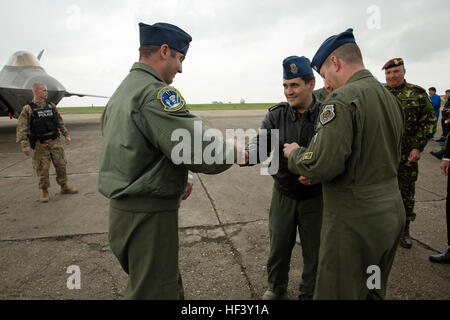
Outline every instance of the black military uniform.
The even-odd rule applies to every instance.
[[[285,296],[288,284],[291,255],[295,243],[297,227],[300,235],[304,264],[301,284],[299,290],[299,299],[312,299],[315,283],[320,242],[320,230],[322,222],[322,190],[320,184],[312,185],[304,185],[298,181],[300,176],[289,171],[287,159],[284,158],[282,150],[285,143],[291,143],[295,142],[302,146],[308,146],[315,133],[314,128],[318,118],[321,103],[312,94],[313,104],[309,109],[301,113],[287,103],[281,103],[270,108],[263,121],[257,136],[250,143],[246,149],[249,153],[250,165],[266,161],[272,149],[274,153],[269,172],[274,178],[274,185],[269,217],[270,245],[270,252],[267,264],[268,278],[268,289],[262,299],[281,299]],[[304,57],[288,57],[283,64],[285,71],[284,79],[293,79],[313,74],[309,60]],[[278,172],[271,172],[274,161],[278,161]]]
[[[446,213],[447,231],[448,245],[449,247],[447,251],[441,254],[433,255],[429,257],[430,261],[440,263],[450,263],[450,180],[448,177],[447,179],[447,186],[446,209]],[[444,152],[443,161],[450,161],[450,145],[448,137],[446,143],[446,144]]]

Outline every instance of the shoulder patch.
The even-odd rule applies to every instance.
[[[184,99],[181,95],[176,88],[166,86],[159,90],[158,94],[157,95],[157,99],[159,99],[163,107],[164,111],[171,112],[175,112],[183,108],[186,104]]]
[[[302,158],[302,161],[308,160],[312,160],[314,153],[315,152],[307,152],[309,153],[305,153]]]
[[[332,105],[325,105],[320,116],[320,121],[322,125],[325,125],[330,122],[334,119],[336,115],[335,110],[335,106],[334,104]]]
[[[273,106],[268,109],[269,111],[273,111],[281,107],[284,107],[285,105],[285,103],[278,103],[278,104]]]

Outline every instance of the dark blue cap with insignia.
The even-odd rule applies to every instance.
[[[311,68],[311,64],[309,59],[303,56],[301,57],[295,56],[291,56],[283,60],[283,77],[285,80],[289,80],[307,75],[313,74],[313,70]]]
[[[176,50],[185,55],[188,51],[189,45],[193,38],[187,33],[178,27],[174,25],[166,23],[156,23],[152,25],[148,25],[144,23],[139,23],[140,35],[140,45],[161,45],[166,44],[172,49]]]
[[[320,70],[323,64],[332,52],[341,46],[347,43],[356,43],[353,33],[353,29],[350,28],[345,31],[339,34],[332,36],[325,40],[318,50],[312,61],[311,65],[316,71],[320,73]]]

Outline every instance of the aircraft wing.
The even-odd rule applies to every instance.
[[[89,94],[85,94],[75,93],[65,92],[64,98],[65,97],[77,96],[80,97],[89,97],[106,98],[111,98],[107,96],[93,95]]]

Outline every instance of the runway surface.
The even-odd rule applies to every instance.
[[[66,149],[69,183],[81,191],[76,195],[60,195],[52,167],[51,175],[50,203],[40,204],[36,175],[32,167],[30,157],[26,157],[15,142],[16,121],[0,117],[0,299],[121,299],[127,278],[108,246],[108,201],[97,192],[98,164],[101,141],[99,115],[65,115],[64,119],[73,141]],[[193,194],[180,208],[180,266],[187,299],[224,300],[260,299],[266,289],[266,264],[269,248],[268,217],[273,181],[271,177],[260,175],[261,166],[242,168],[235,166],[216,177],[195,173]],[[430,142],[422,156],[419,179],[416,188],[416,204],[417,220],[410,225],[414,244],[411,250],[398,249],[389,282],[388,299],[450,299],[450,265],[434,264],[428,261],[428,256],[446,249],[445,205],[446,189],[446,178],[440,174],[439,161],[428,153],[439,148],[438,143]],[[265,110],[246,111],[194,111],[208,126],[222,130],[236,128],[257,129],[265,114]],[[291,299],[296,299],[302,268],[301,246],[296,245],[293,252],[288,293]],[[81,273],[81,289],[70,290],[67,286],[68,266],[79,266]]]

